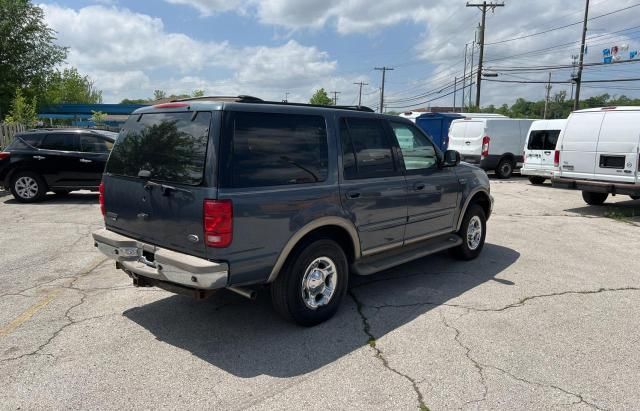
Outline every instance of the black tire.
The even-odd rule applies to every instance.
[[[535,185],[539,185],[543,184],[546,179],[544,177],[536,176],[531,176],[528,178],[531,184]]]
[[[336,242],[328,239],[319,239],[299,247],[289,259],[276,279],[270,286],[272,303],[275,310],[284,318],[303,326],[313,326],[321,323],[331,318],[337,311],[347,291],[349,274],[347,259],[343,250]],[[305,293],[303,284],[308,277],[307,272],[312,273],[311,264],[320,259],[322,263],[318,266],[321,272],[328,267],[326,260],[331,261],[335,267],[335,274],[324,277],[334,282],[333,292],[329,297],[326,303],[314,309],[308,306],[303,295],[307,295],[307,300],[318,302],[318,298],[313,298],[313,293]],[[329,282],[321,281],[319,287],[325,287]],[[307,286],[313,283],[307,282]]]
[[[640,195],[630,195],[630,198],[633,200],[638,200],[640,199]]]
[[[510,178],[513,173],[515,166],[513,160],[509,158],[502,158],[498,164],[495,170],[496,176],[501,179],[506,179]]]
[[[582,191],[582,196],[585,202],[590,205],[601,205],[605,202],[608,197],[609,193],[602,193],[596,192]]]
[[[70,190],[53,190],[54,193],[59,196],[66,196],[70,194]]]
[[[18,201],[24,203],[31,203],[41,201],[45,197],[47,190],[46,182],[44,180],[39,174],[28,171],[18,171],[11,178],[10,190],[14,198]]]
[[[453,257],[464,261],[475,259],[481,252],[484,246],[486,235],[486,216],[483,208],[477,204],[470,204],[463,219],[458,235],[462,238],[463,242],[462,244],[450,250]],[[481,229],[479,242],[474,248],[471,241],[468,239],[469,227],[472,221],[479,222]],[[477,217],[479,221],[473,218]]]

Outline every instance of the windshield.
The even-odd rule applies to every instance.
[[[132,115],[125,124],[119,136],[113,149],[106,168],[106,173],[131,177],[143,177],[155,180],[192,185],[198,185],[202,182],[205,166],[209,127],[211,119],[211,113],[203,112],[196,113],[190,112],[178,113],[154,113],[139,115]]]

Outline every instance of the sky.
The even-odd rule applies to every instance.
[[[481,14],[477,8],[466,7],[463,0],[228,0],[59,0],[41,3],[48,25],[57,32],[57,42],[69,48],[67,63],[91,77],[102,92],[105,103],[114,103],[126,98],[149,98],[157,88],[177,95],[201,89],[208,95],[251,95],[265,99],[307,102],[317,88],[338,92],[338,104],[352,105],[358,102],[359,82],[369,83],[362,88],[362,103],[376,109],[379,103],[381,74],[375,67],[393,67],[386,73],[385,105],[388,110],[405,111],[415,107],[444,106],[461,105],[462,91],[453,94],[453,80],[464,76],[465,47],[468,43],[468,62]],[[486,70],[496,72],[500,81],[547,80],[548,70],[539,69],[549,65],[571,65],[573,55],[579,54],[585,0],[504,0],[504,6],[487,15],[485,58]],[[628,45],[630,50],[640,49],[639,0],[591,0],[585,63],[602,62],[602,50],[615,45]],[[511,104],[519,97],[536,100],[545,98],[545,85],[482,81],[481,106]],[[584,80],[640,77],[640,64],[630,63],[585,68]],[[583,84],[582,97],[605,93],[640,97],[640,81]],[[552,71],[552,81],[569,80],[571,68]],[[570,93],[569,84],[553,84],[551,94],[564,90]],[[506,71],[511,67],[538,67],[530,71]],[[567,27],[538,34],[562,26]]]

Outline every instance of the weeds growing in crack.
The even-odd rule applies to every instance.
[[[390,365],[384,354],[377,346],[376,338],[371,331],[370,323],[365,315],[363,310],[364,306],[357,298],[353,292],[349,289],[348,293],[354,301],[356,305],[358,314],[361,318],[363,325],[363,331],[368,337],[367,343],[374,351],[376,359],[377,358],[381,361],[384,367],[390,371],[404,378],[410,382],[414,391],[417,396],[419,410],[424,411],[428,411],[429,409],[425,403],[424,398],[418,387],[418,384],[415,379],[406,374],[404,374],[392,367]]]

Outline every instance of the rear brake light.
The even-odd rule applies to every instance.
[[[203,217],[205,244],[210,247],[222,248],[227,247],[231,244],[233,231],[233,208],[231,200],[204,200]]]
[[[554,165],[555,167],[559,167],[560,161],[560,152],[559,150],[555,150],[554,155]]]
[[[482,148],[481,157],[484,158],[488,157],[489,153],[490,137],[488,136],[484,136],[482,142]]]
[[[102,181],[99,186],[99,201],[101,212],[104,218],[105,215],[106,217],[106,212],[104,195],[105,189],[104,184]]]
[[[10,153],[8,152],[0,152],[0,160],[3,160],[10,157]]]
[[[189,105],[188,103],[178,102],[171,102],[169,103],[164,103],[158,104],[153,106],[153,108],[157,108],[161,109],[168,108],[179,108],[188,107]]]

